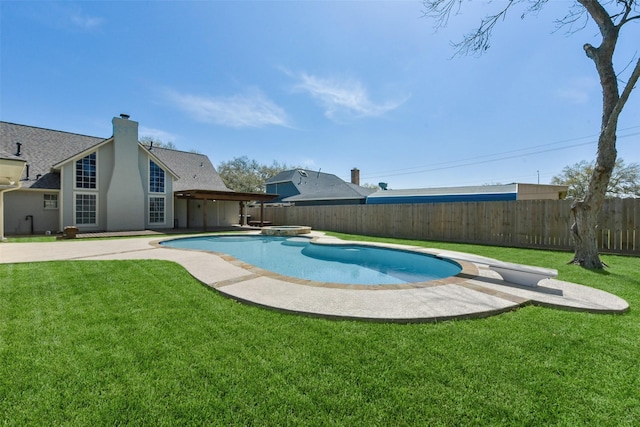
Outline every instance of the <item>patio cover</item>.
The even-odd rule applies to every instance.
[[[195,190],[178,191],[174,193],[175,197],[181,199],[210,200],[233,201],[241,202],[241,226],[246,217],[244,211],[244,202],[255,201],[260,201],[260,225],[263,226],[264,208],[264,203],[272,200],[278,197],[278,194],[255,193],[250,193],[229,191],[207,190]],[[206,221],[206,203],[205,205],[205,209],[203,213]],[[206,222],[203,224],[206,230]]]

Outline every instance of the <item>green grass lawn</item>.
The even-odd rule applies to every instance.
[[[11,236],[6,238],[6,242],[11,243],[22,243],[45,242],[51,242],[56,241],[57,237],[49,235],[50,236],[37,235],[33,236],[17,236],[19,237]]]
[[[632,309],[624,315],[598,315],[530,306],[491,318],[423,324],[392,324],[329,320],[282,313],[234,302],[201,285],[177,264],[161,261],[79,261],[0,265],[0,425],[31,425],[302,425],[394,426],[411,425],[556,425],[633,426],[640,420],[640,317],[636,308],[640,302],[640,258],[604,256],[611,269],[598,273],[565,264],[571,254],[554,252],[424,242],[428,246],[467,251],[505,260],[559,269],[559,278],[601,288],[628,300]],[[364,240],[362,236],[340,236]]]

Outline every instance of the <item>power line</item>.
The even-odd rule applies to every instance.
[[[493,162],[497,161],[534,155],[597,143],[597,140],[592,140],[587,142],[525,153],[516,155],[511,153],[520,153],[536,149],[594,137],[599,135],[592,135],[590,136],[580,137],[551,143],[501,152],[464,159],[455,160],[422,166],[398,169],[363,176],[363,179],[367,179],[415,174],[430,172]],[[640,132],[623,135],[618,135],[618,139],[626,138],[631,136],[640,135]],[[640,128],[640,125],[619,130],[623,131]],[[512,155],[505,156],[507,153]],[[479,159],[488,159],[486,160],[477,160]]]

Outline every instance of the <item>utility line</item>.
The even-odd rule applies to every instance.
[[[513,150],[470,158],[437,163],[429,165],[399,169],[392,170],[369,175],[364,175],[363,179],[397,176],[423,173],[442,170],[487,163],[533,155],[593,144],[598,142],[593,140],[587,142],[542,150],[535,151],[522,154],[503,156],[506,154],[519,153],[539,148],[547,147],[588,138],[592,138],[598,135],[590,135],[592,136],[580,137],[562,141]],[[617,139],[620,139],[632,136],[640,135],[640,132],[623,135],[618,135]],[[620,130],[622,131],[640,128],[640,125],[627,128]],[[488,159],[479,161],[478,159]]]

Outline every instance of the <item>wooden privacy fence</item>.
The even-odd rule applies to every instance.
[[[573,244],[570,229],[573,222],[570,210],[571,200],[531,200],[525,201],[377,205],[314,206],[295,207],[268,207],[264,209],[264,219],[279,225],[307,225],[314,229],[372,236],[441,241],[474,243],[490,245],[572,250]],[[607,199],[601,211],[598,222],[598,247],[601,252],[640,255],[640,199]],[[260,208],[251,208],[248,213],[259,219]]]

